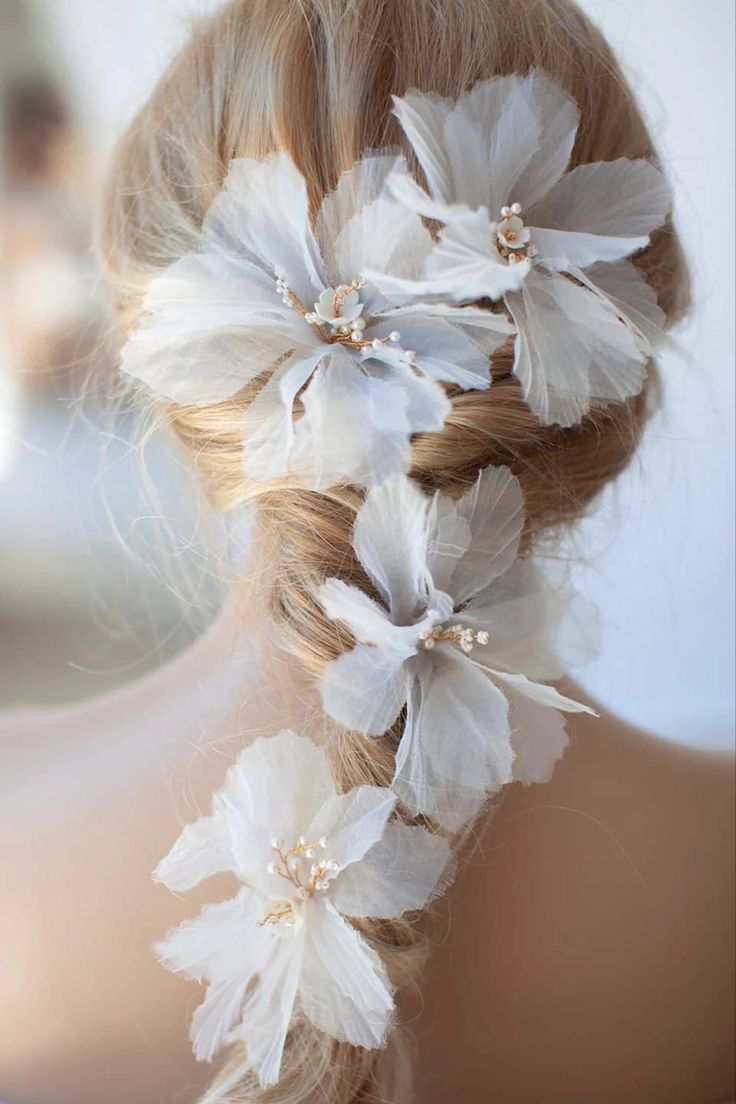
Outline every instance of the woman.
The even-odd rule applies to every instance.
[[[43,764],[11,813],[17,844],[3,860],[12,901],[1,917],[8,964],[0,1091],[21,1101],[405,1101],[411,1064],[420,1102],[586,1101],[723,1102],[731,1095],[730,913],[725,879],[732,800],[729,765],[718,758],[674,749],[612,717],[591,718],[574,687],[548,688],[561,669],[550,653],[559,591],[542,583],[531,558],[630,461],[649,407],[656,335],[687,308],[687,276],[651,142],[632,97],[601,37],[567,0],[354,0],[350,3],[236,0],[193,36],[119,146],[107,190],[101,245],[129,340],[121,366],[193,457],[213,504],[227,514],[254,500],[258,519],[254,556],[215,627],[160,675],[65,715],[12,718],[26,736],[19,751]],[[348,818],[316,838],[268,836],[271,862],[249,853],[267,830],[257,816],[303,806],[320,821],[315,785],[328,805],[338,791],[386,812],[358,857],[335,859],[334,838],[366,831]],[[156,967],[149,945],[183,920],[158,948],[164,963],[210,984],[191,1034],[197,1055],[227,1062],[215,1073],[190,1059],[184,1026],[196,1003],[192,987]],[[155,864],[158,879],[179,892],[213,872],[223,881],[196,893],[231,914],[227,930],[208,911],[192,926],[193,903],[148,884]],[[210,816],[179,833],[183,792],[202,810],[235,756],[239,759]],[[105,783],[93,766],[105,755]]]

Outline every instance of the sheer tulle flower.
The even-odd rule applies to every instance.
[[[645,159],[587,163],[566,172],[579,122],[579,113],[573,101],[541,71],[531,71],[526,77],[508,76],[480,83],[456,102],[414,91],[395,101],[396,114],[426,174],[428,194],[405,173],[393,175],[390,184],[407,209],[444,223],[436,246],[427,257],[422,280],[412,286],[400,278],[383,282],[386,292],[451,295],[458,301],[487,297],[503,300],[517,328],[514,370],[532,410],[545,423],[576,424],[593,403],[618,401],[641,391],[647,362],[665,321],[652,292],[633,266],[627,264],[624,278],[645,304],[646,326],[589,274],[590,266],[618,262],[648,245],[650,233],[664,222],[670,206],[670,193],[663,175]]]
[[[199,917],[170,932],[157,949],[165,966],[208,984],[205,1000],[194,1014],[191,1035],[197,1057],[209,1061],[224,1045],[243,1040],[247,1045],[247,1060],[264,1086],[277,1081],[289,1026],[295,1016],[304,1016],[333,1037],[368,1049],[382,1044],[394,1010],[392,990],[380,957],[345,917],[393,918],[408,910],[420,909],[446,888],[453,874],[449,848],[445,840],[390,819],[397,797],[387,789],[365,786],[337,795],[324,751],[286,730],[272,739],[260,739],[243,751],[214,800],[212,814],[187,827],[153,875],[173,891],[187,890],[218,871],[233,871],[244,885],[234,899],[205,907]]]
[[[407,171],[402,158],[379,155],[366,157],[342,176],[335,191],[325,199],[312,228],[305,180],[286,153],[275,153],[261,161],[243,159],[232,161],[226,183],[206,215],[197,252],[188,253],[150,283],[142,323],[126,347],[121,368],[160,395],[180,404],[205,405],[227,400],[252,381],[274,370],[244,417],[245,473],[261,481],[294,472],[303,484],[318,489],[344,480],[369,485],[409,466],[411,434],[441,429],[450,406],[439,380],[468,389],[486,389],[490,384],[488,355],[514,332],[506,317],[452,305],[424,307],[420,297],[404,294],[395,300],[383,292],[383,281],[365,282],[363,271],[379,267],[393,278],[416,280],[433,243],[419,216],[405,210],[387,191],[387,176]]]
[[[440,495],[428,500],[408,477],[397,476],[369,492],[355,522],[353,543],[357,556],[381,598],[377,602],[362,590],[334,578],[323,583],[319,597],[329,617],[348,624],[357,646],[326,666],[319,685],[326,711],[341,724],[370,736],[385,733],[405,708],[406,720],[397,755],[394,789],[411,811],[428,814],[449,829],[455,830],[476,813],[485,796],[515,778],[525,782],[546,780],[566,743],[562,718],[557,711],[590,711],[536,679],[559,677],[562,672],[551,646],[550,602],[535,567],[516,558],[524,519],[522,494],[518,482],[505,467],[484,469],[472,489],[457,502]]]

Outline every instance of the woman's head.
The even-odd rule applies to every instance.
[[[417,164],[392,112],[392,97],[413,88],[456,98],[479,80],[541,68],[577,102],[582,117],[570,164],[657,156],[637,107],[603,38],[569,0],[247,0],[235,0],[197,30],[118,146],[106,197],[100,246],[118,296],[122,329],[135,327],[149,280],[196,246],[198,232],[234,158],[286,151],[306,179],[313,211],[365,150],[399,146],[416,172]],[[598,491],[624,467],[633,452],[650,403],[650,385],[634,399],[593,409],[573,428],[543,425],[528,408],[512,368],[511,342],[492,356],[493,387],[486,391],[450,391],[452,409],[441,432],[417,436],[412,443],[412,474],[427,489],[458,495],[489,465],[507,465],[520,480],[526,499],[526,547],[544,532],[578,516]],[[258,501],[261,533],[270,548],[267,603],[283,630],[282,645],[315,675],[350,642],[326,616],[314,593],[330,575],[370,586],[352,551],[351,529],[362,495],[353,487],[307,492],[290,480],[259,486],[246,481],[242,465],[244,413],[264,382],[258,379],[227,402],[195,407],[161,406],[160,414],[191,453],[214,505],[227,512],[250,498]],[[320,1037],[303,1025],[293,1034],[281,1084],[263,1094],[250,1082],[211,1092],[210,1101],[327,1101],[337,1104],[378,1099],[382,1084],[375,1055]],[[687,307],[687,276],[677,238],[667,223],[635,262],[671,322]],[[398,732],[369,743],[349,733],[336,734],[333,760],[342,789],[369,780],[388,785]],[[425,948],[418,925],[394,921],[364,925],[397,981],[417,976]]]

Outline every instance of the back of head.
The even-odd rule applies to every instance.
[[[570,0],[256,0],[234,0],[196,30],[118,146],[105,201],[100,248],[117,292],[123,332],[137,325],[147,285],[156,274],[195,247],[200,228],[234,158],[261,158],[275,150],[286,150],[306,180],[313,211],[366,149],[401,148],[414,172],[418,164],[392,112],[392,98],[413,88],[455,98],[482,79],[541,69],[573,97],[582,116],[570,164],[657,157],[639,110],[605,41]],[[458,496],[488,465],[507,465],[520,481],[527,502],[523,546],[529,548],[546,532],[579,516],[589,502],[629,462],[651,402],[651,384],[629,401],[592,408],[575,427],[544,425],[530,412],[511,368],[513,351],[507,344],[493,356],[491,390],[450,391],[452,407],[443,430],[412,439],[412,475],[426,488]],[[258,388],[248,385],[231,400],[203,407],[160,405],[159,412],[192,455],[215,507],[227,512],[254,498],[271,553],[267,600],[282,629],[284,646],[313,674],[345,649],[345,640],[313,595],[320,582],[331,575],[369,587],[351,546],[351,528],[362,496],[354,486],[305,491],[294,479],[255,485],[243,473],[241,425]],[[384,1068],[375,1053],[334,1041],[305,1023],[292,1030],[280,1083],[264,1091],[248,1076],[227,1088],[226,1073],[205,1098],[210,1103],[329,1101],[336,1104],[385,1099]],[[670,322],[687,307],[687,276],[677,238],[667,223],[634,261]],[[364,741],[346,732],[336,737],[335,770],[341,789],[368,781],[387,785],[398,733],[389,731],[382,740]],[[426,951],[422,923],[361,921],[396,982],[418,977]]]

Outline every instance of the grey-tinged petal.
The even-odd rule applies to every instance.
[[[608,299],[619,313],[645,342],[647,353],[652,354],[663,340],[667,317],[658,305],[656,293],[632,263],[626,261],[615,264],[595,264],[584,272],[573,269],[570,273],[592,290]]]
[[[377,153],[363,157],[340,175],[336,188],[323,200],[316,222],[316,235],[323,254],[330,267],[335,266],[334,246],[341,234],[350,221],[376,200],[390,194],[387,189],[387,179],[393,171],[406,172],[406,163],[403,156]]]
[[[418,274],[398,275],[384,270],[366,269],[365,274],[369,281],[379,287],[384,296],[398,307],[417,305],[449,298],[462,302],[482,298],[500,299],[506,291],[518,288],[529,268],[527,261],[511,266],[499,255],[490,230],[490,217],[485,207],[473,212],[465,208],[454,211],[443,208],[434,211],[431,217],[449,222],[441,230],[437,241],[428,252],[422,271]]]
[[[538,252],[538,260],[544,267],[553,271],[570,271],[576,268],[583,269],[598,262],[615,262],[645,247],[649,240],[648,236],[626,238],[550,229],[531,228],[532,241]]]
[[[358,642],[381,646],[390,645],[396,638],[396,629],[388,617],[387,611],[362,590],[336,578],[330,578],[323,583],[318,592],[319,599],[329,618],[345,622]]]
[[[406,692],[403,674],[403,664],[409,654],[359,644],[355,649],[326,665],[318,684],[325,711],[340,724],[349,729],[369,735],[381,735],[390,728],[406,702]]]
[[[525,223],[532,228],[532,240],[540,249],[540,260],[549,267],[568,268],[573,265],[583,269],[598,261],[615,261],[647,245],[650,233],[664,222],[671,205],[671,192],[663,174],[648,161],[622,158],[611,162],[598,162],[579,166],[564,176],[534,208],[525,212]]]
[[[278,361],[290,347],[305,347],[313,343],[313,335],[296,313],[279,302],[273,282],[248,261],[212,253],[189,254],[152,280],[147,292],[142,323],[131,335],[123,351],[121,370],[147,385],[155,393],[180,404],[205,405],[226,400]]]
[[[393,1015],[394,1001],[386,970],[378,955],[358,932],[341,917],[327,899],[308,903],[309,913],[306,924],[306,938],[303,971],[300,987],[300,1003],[305,1016],[318,1028],[337,1039],[368,1048],[382,1046]]]
[[[485,155],[486,189],[486,203],[492,218],[497,218],[503,205],[516,200],[516,188],[540,149],[541,135],[535,98],[534,75],[522,78],[515,75],[493,79],[478,84],[460,100],[448,119],[445,129],[449,142],[454,166],[461,159],[466,159],[469,146],[480,138]],[[458,172],[463,171],[462,184],[468,188],[467,172],[458,168]],[[456,194],[456,200],[467,202],[462,194]]]
[[[317,369],[302,396],[303,414],[295,426],[290,468],[305,486],[319,490],[342,483],[353,483],[364,486],[376,485],[398,472],[409,470],[411,457],[410,437],[415,433],[440,429],[449,410],[449,402],[440,385],[400,368],[382,369],[382,365],[369,362],[364,366],[355,356],[335,345]]]
[[[522,674],[498,671],[491,671],[492,677],[504,686],[511,687],[531,701],[546,707],[574,713],[587,713],[594,716],[598,715],[592,708],[582,703],[563,695],[552,686],[532,681]]]
[[[429,194],[444,204],[452,203],[456,199],[455,173],[444,138],[445,121],[454,107],[453,101],[441,97],[434,93],[424,93],[411,89],[402,97],[393,97],[394,113],[412,146],[426,177]]]
[[[201,818],[192,824],[186,826],[168,854],[158,865],[153,875],[155,881],[175,892],[187,891],[205,879],[217,873],[236,869],[227,823],[223,817],[215,815]]]
[[[468,813],[474,813],[488,794],[496,791],[512,779],[513,752],[509,739],[507,702],[505,696],[473,661],[450,646],[440,645],[417,666],[417,681],[410,699],[406,727],[398,750],[393,788],[412,811],[428,815],[453,831],[460,827]]]
[[[409,827],[397,822],[390,822],[382,836],[367,853],[361,862],[354,864],[338,875],[331,890],[331,900],[339,912],[352,917],[392,918],[405,912],[425,908],[430,901],[444,893],[454,879],[455,869],[452,853],[446,840],[419,827]]]
[[[276,152],[261,160],[246,158],[232,160],[223,188],[211,206],[203,226],[203,238],[208,247],[239,257],[247,255],[271,275],[280,273],[307,309],[327,284],[323,262],[311,227],[306,182],[286,152]]]
[[[556,764],[563,754],[568,744],[565,717],[557,710],[540,704],[507,685],[505,691],[509,704],[509,716],[512,746],[514,750],[513,779],[526,785],[546,782],[551,779]]]
[[[361,290],[361,298],[370,314],[386,305],[383,295],[377,296],[375,290],[383,291],[379,274],[386,273],[400,279],[415,279],[420,275],[427,255],[432,245],[432,238],[419,216],[403,207],[386,188],[386,177],[391,170],[397,173],[406,172],[405,159],[393,157],[369,157],[356,164],[355,168],[342,176],[336,192],[324,202],[328,205],[334,198],[334,206],[323,208],[327,219],[320,234],[329,257],[330,277],[335,282],[346,282],[374,271],[377,277]],[[333,238],[327,236],[337,230]]]
[[[488,309],[471,305],[459,305],[438,301],[425,301],[420,304],[403,306],[383,312],[381,317],[399,328],[403,317],[410,316],[440,318],[465,332],[469,332],[477,346],[489,357],[507,342],[516,332],[506,313],[497,313]]]
[[[374,327],[377,338],[388,337],[390,332],[400,333],[400,347],[415,353],[414,368],[423,375],[432,380],[457,384],[465,390],[486,390],[490,385],[490,364],[487,356],[475,341],[450,322],[438,315],[425,314],[418,307],[415,313],[402,314],[400,320],[390,317]]]
[[[505,467],[490,467],[483,470],[473,486],[461,499],[454,501],[444,496],[435,496],[430,514],[430,537],[428,549],[428,565],[436,586],[452,595],[456,609],[482,591],[511,567],[515,560],[524,523],[524,499],[518,480]]]
[[[490,639],[488,646],[476,650],[489,666],[509,670],[521,670],[534,679],[554,679],[563,676],[565,666],[556,653],[557,637],[561,620],[570,600],[570,591],[554,589],[548,584],[535,564],[527,560],[517,560],[510,569],[471,599],[463,611],[460,619],[464,625],[478,631],[488,632]]]
[[[261,484],[284,476],[290,471],[295,434],[294,425],[295,405],[299,394],[308,383],[316,367],[330,352],[329,346],[318,346],[307,355],[295,361],[288,361],[279,367],[243,414],[242,429],[244,442],[243,463],[246,477]]]
[[[428,582],[426,562],[428,500],[416,483],[405,476],[397,475],[370,491],[357,515],[354,528],[353,541],[357,556],[389,608],[391,619],[396,625],[413,625],[425,607],[428,595]]]
[[[514,186],[513,196],[507,202],[519,202],[525,210],[540,200],[561,177],[569,162],[579,122],[579,110],[573,100],[541,70],[531,71],[526,79],[531,86],[532,102],[538,129],[538,149],[532,155]]]
[[[630,328],[622,322],[612,304],[557,274],[544,275],[534,268],[519,292],[508,294],[505,301],[517,327],[514,371],[522,385],[526,401],[542,423],[570,426],[579,422],[594,402],[620,401],[639,392],[644,383],[646,358]]]
[[[316,855],[315,862],[321,858],[335,862],[342,872],[362,860],[366,853],[381,839],[397,801],[396,795],[387,789],[373,786],[360,786],[342,795],[336,795],[328,800],[311,823],[306,836],[309,841],[327,838],[324,853]]]

